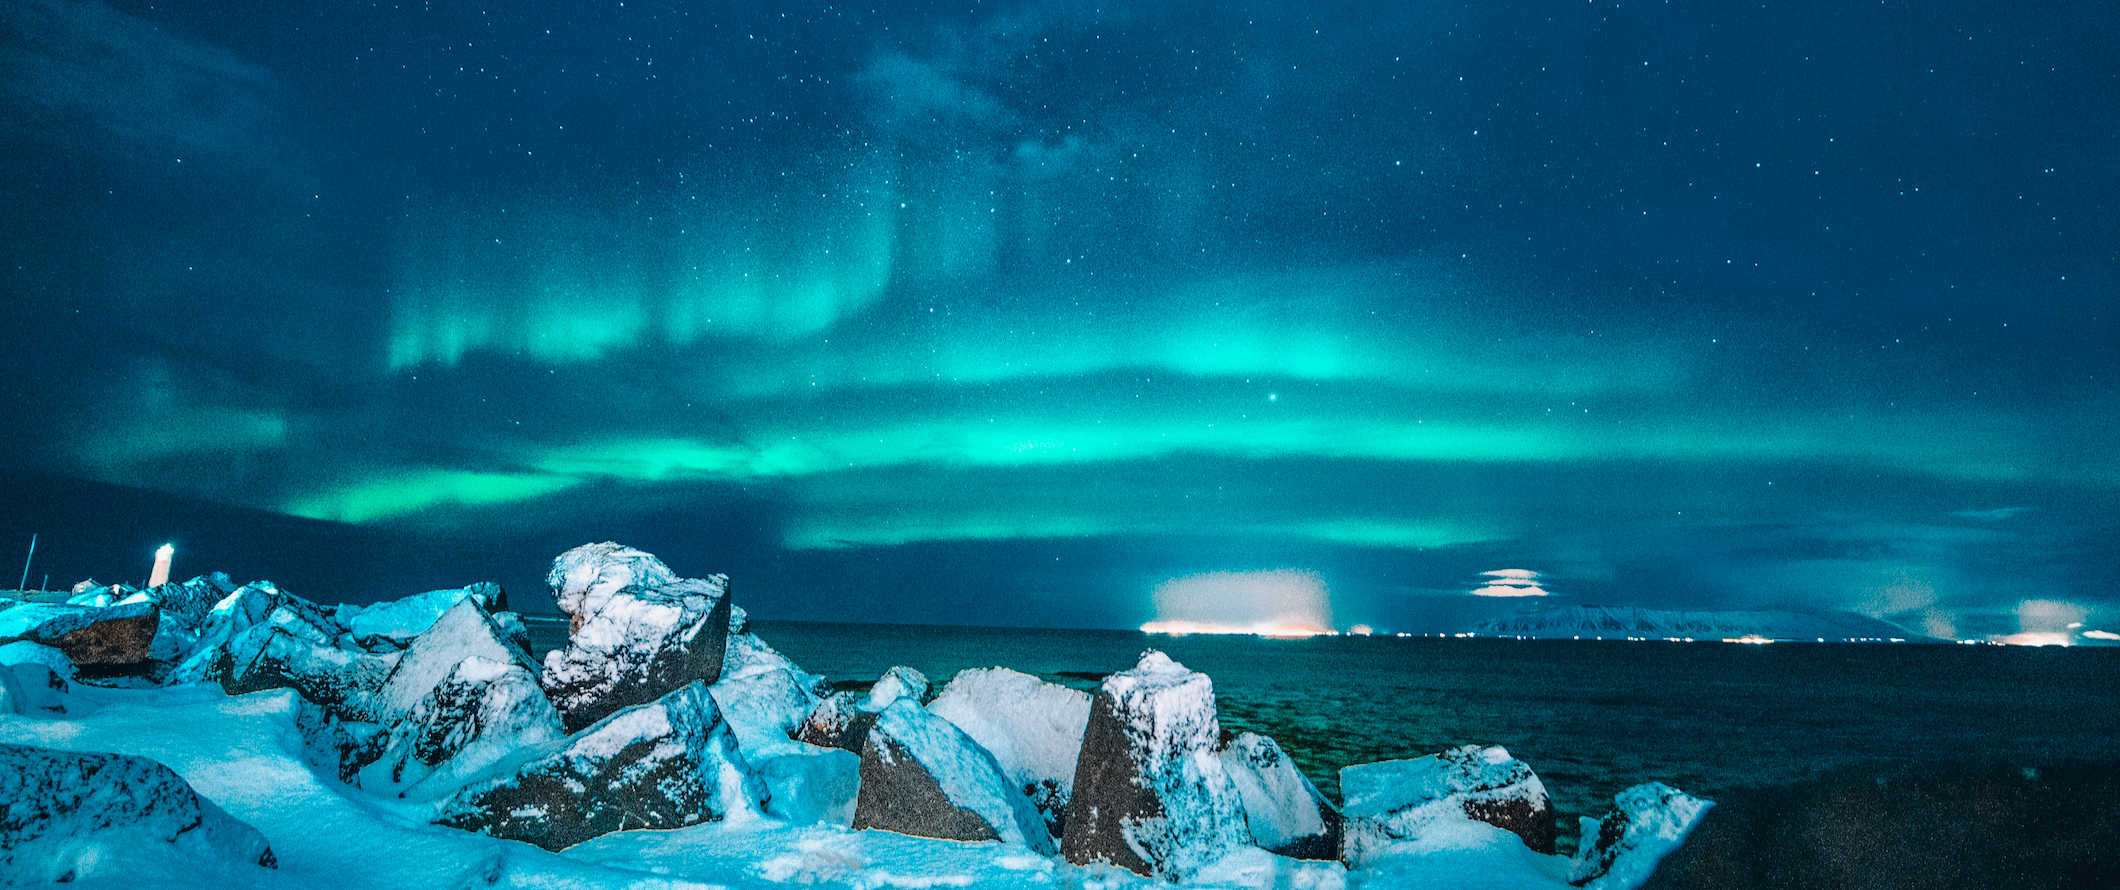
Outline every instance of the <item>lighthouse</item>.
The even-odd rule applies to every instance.
[[[164,543],[155,552],[155,558],[152,570],[147,583],[150,588],[168,583],[174,549],[172,544]]]

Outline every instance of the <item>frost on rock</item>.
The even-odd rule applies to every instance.
[[[970,841],[998,840],[1050,854],[1055,847],[1038,812],[1002,771],[992,755],[949,722],[920,708],[915,700],[901,698],[879,712],[863,743],[858,798],[852,824],[855,829],[872,828],[923,837]]]
[[[585,621],[599,611],[612,596],[627,588],[650,589],[674,584],[680,578],[652,554],[612,542],[576,546],[557,557],[548,573],[547,581],[559,610],[571,616],[570,633],[578,632]]]
[[[1614,796],[1615,809],[1599,820],[1582,817],[1582,842],[1571,864],[1568,878],[1570,883],[1595,890],[1623,890],[1641,885],[1648,879],[1661,857],[1679,846],[1712,803],[1657,782],[1635,785]]]
[[[957,674],[929,706],[929,711],[951,722],[992,754],[1004,773],[1037,806],[1055,837],[1064,836],[1064,813],[1072,792],[1077,757],[1090,711],[1090,697],[1086,693],[1041,680],[1034,676],[1005,668],[968,669]]]
[[[445,679],[432,688],[411,710],[392,723],[380,727],[355,759],[355,782],[371,792],[398,788],[400,796],[422,796],[427,789],[449,789],[526,746],[549,742],[563,736],[557,716],[532,673],[516,661],[498,662],[473,655],[458,662]]]
[[[50,603],[24,603],[0,611],[0,642],[23,640],[45,644],[63,651],[75,665],[105,672],[118,672],[145,667],[151,660],[150,652],[160,618],[160,609],[155,603],[142,601],[101,607]]]
[[[1107,677],[1093,698],[1078,759],[1062,848],[1063,856],[1077,864],[1107,862],[1144,875],[1181,880],[1248,842],[1240,798],[1217,753],[1220,730],[1210,679],[1150,650],[1133,669]]]
[[[1341,770],[1341,787],[1345,798],[1342,859],[1356,869],[1394,842],[1414,839],[1437,826],[1468,818],[1514,832],[1535,852],[1552,854],[1556,837],[1555,816],[1543,784],[1528,766],[1499,746],[1466,745],[1426,757],[1349,766]]]
[[[1273,739],[1249,732],[1238,735],[1221,751],[1221,757],[1243,803],[1245,819],[1253,844],[1282,855],[1315,860],[1331,860],[1339,858],[1341,820],[1337,809],[1317,790]]]
[[[282,591],[268,581],[255,581],[238,588],[210,605],[199,622],[189,624],[175,613],[165,613],[162,628],[155,642],[156,658],[172,665],[161,678],[166,685],[221,682],[232,664],[246,654],[238,650],[257,641],[239,643],[237,639],[254,628],[270,626],[320,646],[335,646],[342,631],[327,609],[308,600]]]
[[[899,699],[910,699],[916,706],[924,701],[930,685],[926,676],[914,668],[903,666],[892,666],[872,686],[859,705],[860,709],[872,713],[878,713]]]
[[[296,634],[281,625],[255,625],[237,636],[223,652],[225,659],[217,670],[222,688],[232,696],[277,688],[293,688],[307,700],[337,710],[361,712],[375,690],[397,663],[396,657],[349,651]]]
[[[650,703],[618,710],[571,738],[553,742],[498,775],[472,782],[443,804],[437,822],[558,850],[609,832],[631,829],[670,829],[703,822],[756,818],[763,789],[752,776],[703,684],[695,682]]]
[[[426,630],[459,601],[473,598],[491,613],[507,610],[506,597],[500,586],[492,582],[478,582],[465,587],[429,591],[393,600],[364,605],[340,605],[333,615],[360,646],[375,648],[402,648]]]
[[[458,600],[404,650],[367,709],[365,715],[382,722],[393,722],[411,711],[465,659],[474,657],[501,664],[516,664],[535,675],[535,664],[509,624],[487,610],[475,597]]]
[[[572,615],[567,648],[546,655],[541,680],[570,729],[586,726],[623,707],[645,703],[694,681],[716,682],[722,670],[731,616],[726,576],[715,575],[705,579],[679,579],[650,554],[609,543],[580,546],[556,558],[549,577],[558,606]]]
[[[180,776],[158,762],[134,756],[59,751],[15,745],[0,745],[0,860],[0,883],[51,883],[100,878],[122,885],[138,858],[164,850],[173,858],[189,861],[210,858],[273,868],[276,860],[262,835],[200,796]]]

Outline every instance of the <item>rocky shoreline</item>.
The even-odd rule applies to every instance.
[[[566,646],[533,659],[522,623],[497,585],[479,584],[365,606],[324,606],[258,581],[238,586],[220,574],[144,590],[84,583],[65,603],[19,603],[0,611],[0,709],[27,717],[63,711],[68,683],[148,687],[212,684],[231,696],[287,688],[300,695],[296,726],[315,769],[366,794],[411,805],[436,824],[560,851],[613,832],[725,823],[821,824],[1013,847],[1069,864],[1188,884],[1337,886],[1419,869],[1438,852],[1507,841],[1582,887],[1635,887],[1683,839],[1710,804],[1658,784],[1631,788],[1593,825],[1572,861],[1552,856],[1557,818],[1538,775],[1502,748],[1467,745],[1418,759],[1348,766],[1341,774],[1344,803],[1320,793],[1270,737],[1222,731],[1210,679],[1152,650],[1087,693],[1002,668],[966,670],[935,691],[917,670],[894,668],[863,691],[836,691],[752,634],[724,576],[681,578],[654,555],[609,542],[582,546],[557,557],[547,579],[570,624]],[[19,851],[87,826],[152,830],[154,806],[98,797],[80,755],[10,745],[0,751],[0,772],[62,817],[2,826],[11,867],[67,871]],[[211,847],[269,867],[273,858],[263,841]],[[165,769],[153,800],[182,798],[191,789]],[[221,814],[235,836],[249,828]]]

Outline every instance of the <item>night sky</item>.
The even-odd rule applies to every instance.
[[[315,598],[369,598],[494,576],[535,609],[545,561],[564,546],[612,537],[659,552],[682,574],[728,571],[747,607],[781,617],[1123,627],[1158,617],[1156,591],[1223,580],[1327,589],[1333,624],[1436,630],[1527,601],[1469,594],[1547,591],[1550,603],[1849,609],[1946,637],[2120,629],[2120,320],[2120,11],[2109,2],[1999,3],[1022,3],[829,7],[701,3],[115,3],[13,0],[0,9],[0,258],[9,326],[1,362],[7,535],[40,531],[53,583],[143,573],[153,546],[175,539],[180,570],[265,574]]]

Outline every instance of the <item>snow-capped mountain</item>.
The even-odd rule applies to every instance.
[[[1771,610],[1689,611],[1619,606],[1573,605],[1532,609],[1477,624],[1473,631],[1479,635],[1545,638],[1624,639],[1628,638],[1716,640],[1756,637],[1768,640],[1809,641],[1930,641],[1926,637],[1881,620],[1847,612],[1809,612]]]

